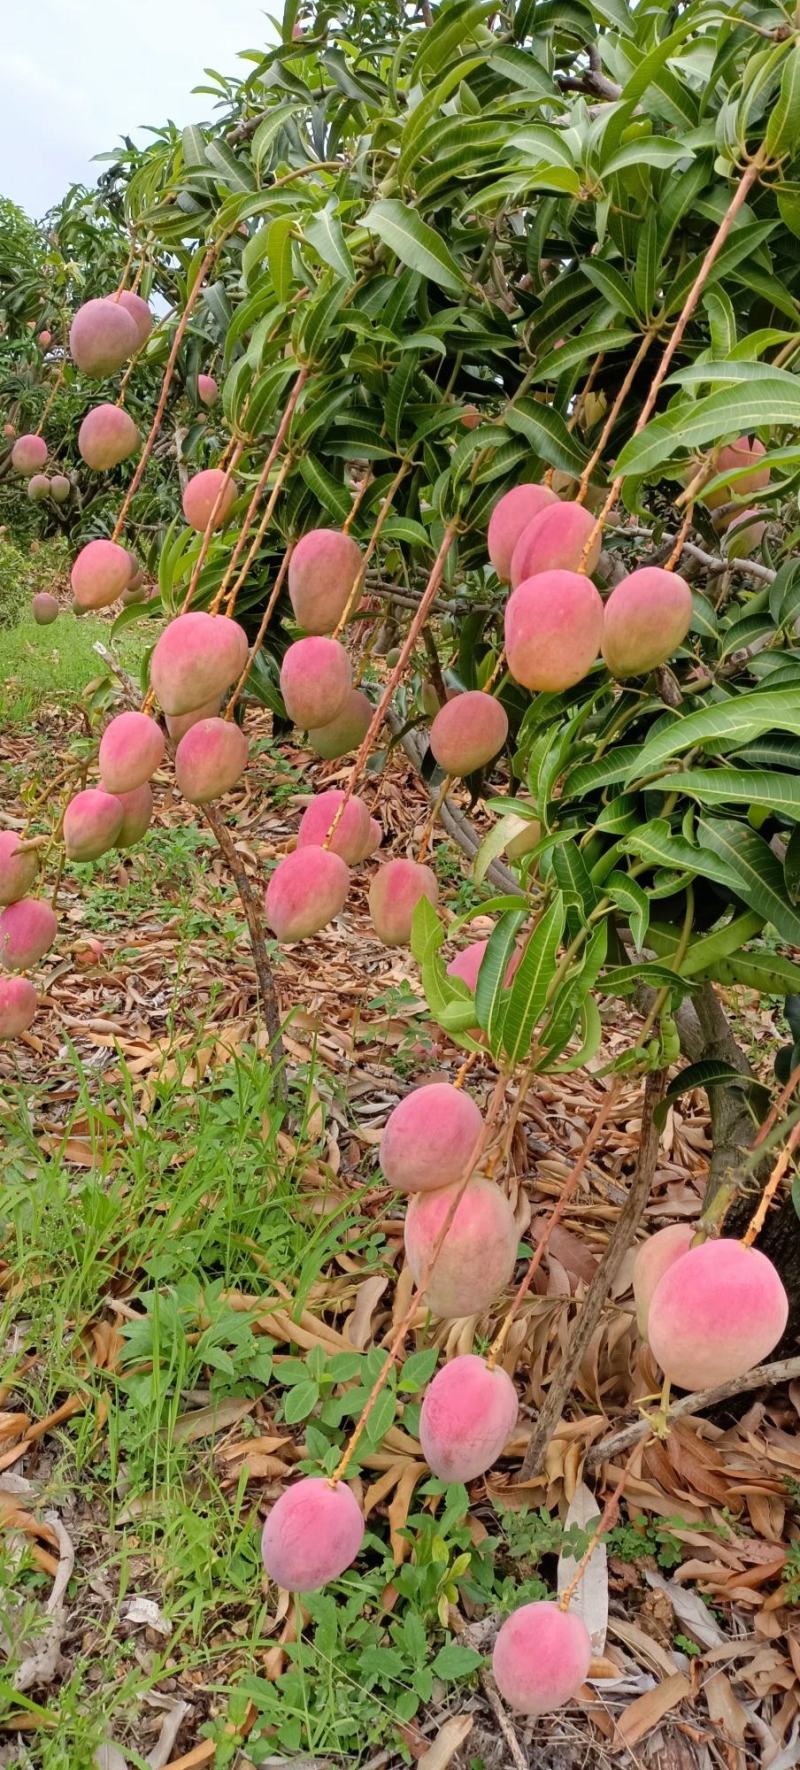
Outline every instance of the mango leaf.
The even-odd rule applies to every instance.
[[[744,743],[775,727],[800,736],[800,687],[770,691],[768,687],[710,704],[694,713],[676,719],[656,732],[637,752],[636,764],[626,769],[626,778],[642,778],[656,772],[664,762],[677,756],[686,749],[735,740]]]
[[[500,917],[490,937],[479,970],[475,995],[476,1017],[478,1024],[487,1034],[493,1050],[505,1009],[504,982],[508,966],[514,951],[517,933],[527,914],[527,905],[505,911]]]
[[[723,767],[709,770],[688,770],[675,777],[666,777],[651,784],[654,791],[670,791],[677,778],[680,785],[680,791],[709,804],[732,803],[743,805],[764,805],[800,823],[800,778],[790,774]]]
[[[355,270],[352,257],[345,241],[341,222],[331,208],[324,208],[304,224],[304,236],[326,264],[350,286],[355,282]]]
[[[636,950],[640,952],[644,945],[649,923],[650,901],[647,894],[638,882],[623,872],[615,871],[604,882],[604,894],[610,897],[624,912],[628,918]]]
[[[565,902],[559,893],[544,913],[530,937],[513,980],[502,1026],[502,1044],[510,1063],[515,1064],[525,1058],[529,1052],[532,1032],[543,1011],[554,972],[556,956],[565,921]]]
[[[718,820],[701,817],[698,823],[698,837],[702,844],[718,855],[737,880],[738,892],[745,902],[775,928],[782,937],[796,946],[800,945],[800,915],[787,903],[782,865],[766,842],[749,826],[729,820]]]
[[[673,457],[721,440],[732,433],[772,426],[800,427],[800,379],[793,389],[776,376],[765,380],[724,387],[701,401],[672,408],[669,413],[650,422],[638,436],[631,437],[621,450],[616,463],[616,470],[622,477],[647,475]]]
[[[376,235],[385,243],[401,262],[452,293],[461,294],[466,286],[466,280],[454,258],[437,233],[409,207],[398,199],[383,199],[373,204],[362,222],[368,232]]]
[[[744,1074],[724,1061],[714,1060],[705,1060],[688,1066],[675,1077],[668,1087],[663,1100],[656,1108],[653,1120],[659,1128],[663,1128],[671,1105],[684,1094],[700,1088],[706,1091],[719,1086],[736,1088],[750,1095],[760,1117],[767,1110],[770,1096],[768,1088],[754,1077]]]
[[[679,160],[692,159],[692,154],[683,143],[656,136],[640,136],[623,145],[610,159],[599,168],[602,180],[631,166],[647,165],[654,167],[671,167]]]

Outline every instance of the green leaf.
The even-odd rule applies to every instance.
[[[249,163],[241,159],[224,142],[218,138],[206,143],[205,150],[206,159],[218,175],[221,182],[231,191],[249,193],[256,189],[255,179]]]
[[[492,1049],[505,1011],[504,979],[514,950],[517,933],[526,915],[526,907],[515,907],[501,914],[491,935],[479,969],[475,997],[477,1023],[487,1034]]]
[[[621,841],[623,852],[635,855],[656,867],[665,867],[694,875],[699,873],[735,893],[739,889],[738,876],[723,860],[672,832],[666,819],[649,821]]]
[[[758,690],[710,704],[697,712],[676,718],[652,736],[637,752],[636,764],[625,769],[627,778],[642,778],[656,772],[664,763],[690,748],[735,740],[744,743],[775,727],[800,736],[800,686],[779,690]]]
[[[559,893],[540,920],[530,937],[512,982],[507,1006],[502,1024],[503,1047],[510,1063],[514,1064],[525,1058],[529,1052],[532,1032],[543,1011],[554,973],[556,956],[565,921],[565,902]]]
[[[724,1061],[714,1060],[705,1060],[688,1066],[676,1076],[669,1086],[662,1102],[657,1107],[653,1119],[659,1128],[663,1128],[670,1107],[681,1095],[699,1088],[707,1091],[716,1086],[733,1087],[750,1094],[760,1110],[765,1110],[769,1103],[769,1089],[754,1077],[744,1074]]]
[[[800,379],[793,388],[776,377],[726,387],[695,403],[673,407],[668,414],[651,421],[638,436],[631,437],[621,450],[616,463],[616,470],[622,477],[647,475],[676,455],[719,441],[734,432],[778,426],[800,427]]]
[[[616,871],[609,875],[604,884],[604,894],[610,897],[628,916],[632,935],[636,949],[640,951],[644,945],[649,923],[650,903],[647,894],[637,881],[622,872]]]
[[[402,1392],[415,1393],[425,1386],[433,1376],[438,1360],[438,1349],[432,1346],[410,1354],[401,1367],[398,1380],[398,1387]]]
[[[795,156],[800,142],[800,48],[796,41],[789,51],[784,63],[778,100],[771,109],[763,144],[771,158],[781,159]]]
[[[731,803],[742,805],[764,805],[796,821],[800,821],[800,776],[772,772],[722,767],[718,769],[700,770],[690,769],[676,776],[667,777],[651,784],[653,790],[668,792],[677,784],[681,793],[687,793],[701,802],[710,804]]]
[[[466,280],[449,250],[434,230],[417,215],[415,211],[397,199],[383,199],[373,204],[364,219],[364,225],[369,232],[376,235],[385,243],[401,262],[452,293],[461,294],[466,287]]]
[[[599,258],[592,258],[585,261],[581,267],[583,275],[601,292],[617,311],[627,314],[633,320],[639,324],[642,315],[631,293],[629,285],[618,268]]]
[[[271,281],[278,301],[282,303],[288,299],[292,278],[292,249],[291,244],[294,222],[292,216],[280,216],[270,223],[267,232],[266,253]]]
[[[374,1446],[380,1443],[394,1422],[397,1406],[397,1397],[393,1387],[389,1383],[378,1394],[366,1427],[366,1436],[368,1443]]]
[[[319,1390],[317,1383],[308,1379],[292,1387],[287,1393],[284,1401],[283,1414],[287,1423],[296,1424],[309,1416],[318,1402]]]
[[[181,140],[184,164],[187,169],[197,167],[207,168],[206,143],[202,129],[197,125],[192,124],[186,126],[181,132]]]
[[[303,230],[305,239],[309,242],[326,264],[350,286],[355,282],[355,270],[351,254],[345,242],[343,230],[340,221],[330,208],[325,208],[305,223]]]
[[[680,159],[690,159],[694,156],[683,144],[659,136],[640,136],[624,144],[600,169],[600,177],[604,179],[630,166],[646,165],[656,167],[670,167]]]
[[[607,328],[603,331],[584,333],[578,338],[547,354],[538,365],[534,378],[535,382],[552,380],[568,369],[584,362],[593,357],[601,350],[607,354],[624,348],[636,340],[629,330]]]
[[[437,1653],[432,1662],[431,1668],[435,1675],[445,1681],[464,1677],[477,1670],[483,1664],[483,1656],[475,1650],[456,1642],[447,1642]]]
[[[737,880],[739,894],[747,904],[773,926],[782,937],[796,946],[800,944],[800,915],[787,903],[782,866],[766,842],[748,826],[729,820],[717,820],[700,817],[698,824],[698,836],[701,843],[720,857]]]
[[[551,466],[574,475],[580,475],[589,456],[568,430],[565,421],[555,409],[537,402],[520,399],[505,411],[504,420],[508,429],[523,433],[541,458]]]

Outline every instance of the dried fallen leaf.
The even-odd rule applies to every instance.
[[[474,1716],[462,1715],[449,1718],[443,1725],[433,1742],[418,1761],[418,1770],[445,1770],[471,1733],[474,1723]]]

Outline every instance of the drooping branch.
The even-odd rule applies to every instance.
[[[281,1035],[281,1018],[276,985],[267,950],[263,919],[256,892],[247,874],[230,833],[216,805],[211,803],[204,806],[204,815],[226,861],[237,888],[247,923],[254,963],[259,984],[267,1030],[269,1036],[276,1093],[279,1099],[284,1098],[286,1091],[285,1058]]]

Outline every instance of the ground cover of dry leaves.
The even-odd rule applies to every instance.
[[[800,1761],[800,1615],[786,1571],[800,1533],[800,1383],[773,1393],[749,1395],[729,1413],[680,1420],[667,1439],[642,1446],[627,1487],[623,1517],[669,1522],[675,1565],[598,1554],[583,1588],[597,1675],[570,1709],[544,1722],[500,1724],[485,1680],[452,1687],[398,1733],[406,1758],[390,1745],[358,1762],[459,1766],[645,1764],[662,1769],[788,1770]],[[167,769],[159,779],[157,843],[171,856],[161,895],[146,877],[137,896],[140,856],[96,869],[88,888],[81,869],[69,869],[60,890],[60,939],[43,974],[44,1006],[18,1052],[0,1052],[1,1134],[23,1102],[40,1162],[58,1159],[78,1183],[96,1162],[99,1137],[113,1150],[154,1112],[166,1079],[178,1080],[187,1098],[210,1091],[230,1055],[265,1043],[244,922],[217,849],[193,846],[194,817],[176,800]],[[454,1072],[459,1053],[426,1033],[414,963],[405,949],[386,951],[370,932],[363,876],[335,927],[279,957],[278,978],[289,1064],[314,1073],[307,1124],[280,1130],[277,1146],[313,1214],[335,1211],[367,1180],[361,1215],[387,1238],[378,1272],[360,1249],[338,1248],[296,1308],[291,1288],[263,1276],[263,1313],[242,1292],[240,1302],[283,1352],[365,1350],[382,1342],[408,1300],[400,1210],[375,1179],[375,1149],[386,1114],[413,1078]],[[110,1552],[107,1523],[85,1477],[70,1483],[72,1434],[102,1446],[119,1353],[121,1325],[136,1316],[136,1276],[119,1253],[116,1282],[77,1333],[74,1381],[36,1409],[37,1371],[49,1349],[9,1329],[0,1402],[0,1515],[11,1575],[21,1542],[34,1560],[41,1628],[0,1714],[0,1764],[50,1764],[45,1744],[77,1655],[96,1652],[98,1639],[124,1638],[145,1672],[162,1646],[167,1593],[134,1543],[125,1597],[103,1571]],[[632,1084],[617,1103],[511,1333],[505,1359],[523,1398],[519,1430],[500,1464],[471,1490],[473,1541],[486,1537],[499,1506],[585,1518],[584,1454],[617,1424],[636,1419],[636,1401],[656,1389],[656,1374],[637,1339],[631,1309],[630,1258],[584,1361],[568,1415],[549,1449],[545,1478],[523,1485],[518,1474],[530,1428],[627,1190],[638,1147],[639,1091]],[[280,1420],[269,1384],[258,1396],[209,1405],[208,1392],[195,1386],[172,1425],[225,1492],[243,1491],[247,1509],[265,1511],[303,1454],[303,1427]],[[535,1083],[496,1176],[508,1190],[523,1241],[533,1245],[609,1084],[586,1072]],[[278,770],[267,715],[254,714],[255,759],[226,810],[238,847],[254,879],[292,841],[305,795],[343,776],[286,747]],[[135,1761],[185,1770],[216,1761],[247,1766],[248,1713],[243,1714],[235,1755],[221,1755],[202,1727],[220,1708],[209,1681],[174,1656],[142,1697],[134,1758],[106,1753],[107,1770]],[[661,1140],[647,1227],[698,1215],[709,1150],[704,1099],[699,1093],[671,1108]],[[403,1528],[426,1469],[414,1436],[395,1423],[362,1471],[361,1492],[371,1525],[389,1535],[398,1565],[409,1552]],[[8,783],[2,821],[11,827],[24,813],[13,793],[28,779],[53,780],[70,734],[61,716],[43,706],[32,729],[10,731],[0,742]],[[382,779],[380,814],[394,852],[403,852],[426,821],[425,797],[398,751]],[[281,1674],[297,1615],[266,1590],[257,1665],[266,1680]],[[506,1297],[491,1321],[416,1326],[416,1343],[464,1353],[498,1325]],[[222,1666],[236,1667],[236,1607],[214,1619]],[[593,1465],[585,1476],[600,1502],[620,1475],[623,1459]],[[467,865],[442,844],[445,901],[452,903]],[[468,1605],[451,1613],[451,1631],[482,1646],[480,1622]],[[14,1237],[0,1251],[0,1277],[9,1305],[16,1298]],[[617,1007],[608,1016],[603,1058],[633,1035]],[[113,1107],[123,1062],[134,1094],[134,1124]],[[81,1561],[96,1600],[96,1616],[71,1600]],[[469,1085],[485,1101],[495,1078],[478,1064]],[[132,926],[121,926],[114,899],[137,906]],[[276,1751],[272,1764],[333,1761]],[[774,1033],[767,1013],[753,1035],[767,1050]],[[382,1598],[389,1618],[396,1597],[389,1582]],[[106,1105],[101,1118],[91,1108],[98,1088]],[[0,1634],[14,1599],[5,1591]]]

